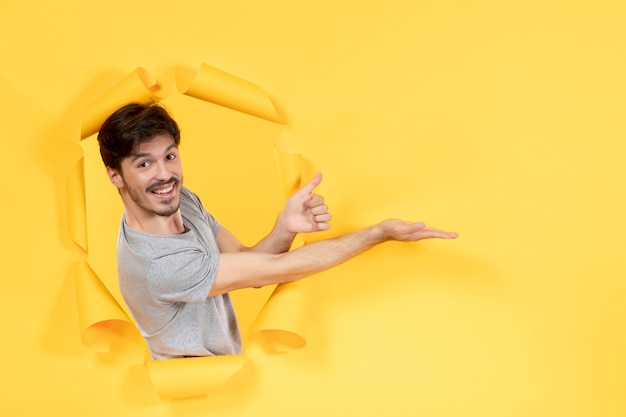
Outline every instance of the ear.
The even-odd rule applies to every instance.
[[[112,184],[118,188],[118,190],[124,187],[124,182],[120,172],[119,171],[107,166],[106,168],[107,174]]]

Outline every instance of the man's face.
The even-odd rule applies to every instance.
[[[169,216],[173,215],[179,209],[179,194],[182,183],[182,167],[177,146],[170,135],[157,135],[152,139],[139,145],[135,152],[122,161],[120,173],[110,174],[112,181],[119,189],[125,202],[129,209],[140,211],[142,216],[148,215]],[[116,174],[119,178],[113,178]]]

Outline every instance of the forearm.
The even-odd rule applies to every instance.
[[[342,236],[309,244],[289,252],[279,255],[278,261],[283,272],[277,279],[278,284],[291,281],[319,272],[332,268],[350,259],[387,240],[385,233],[380,225],[374,225]]]
[[[256,244],[248,249],[249,251],[274,254],[280,254],[289,251],[296,235],[295,233],[288,231],[279,217],[279,219],[270,233]]]
[[[217,276],[210,295],[216,295],[248,287],[260,287],[280,283],[287,283],[336,266],[388,239],[380,224],[335,238],[316,242],[285,253],[279,254],[242,252],[234,253],[225,253],[221,255]]]
[[[375,225],[332,239],[319,241],[282,254],[242,252],[230,253],[222,253],[216,278],[210,296],[248,287],[260,287],[272,284],[289,282],[336,266],[387,240],[410,242],[431,238],[452,239],[458,237],[458,233],[445,231],[426,226],[423,222],[408,222],[396,219],[389,219]]]

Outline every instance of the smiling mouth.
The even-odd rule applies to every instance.
[[[148,191],[159,198],[168,198],[173,194],[177,181],[171,181],[162,185],[150,187]]]

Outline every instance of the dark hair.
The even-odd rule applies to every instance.
[[[165,108],[156,103],[143,104],[131,103],[120,108],[107,118],[101,127],[97,138],[100,148],[100,153],[105,166],[120,170],[122,159],[129,156],[142,142],[148,141],[160,134],[169,134],[178,146],[180,142],[180,131],[178,125]]]

